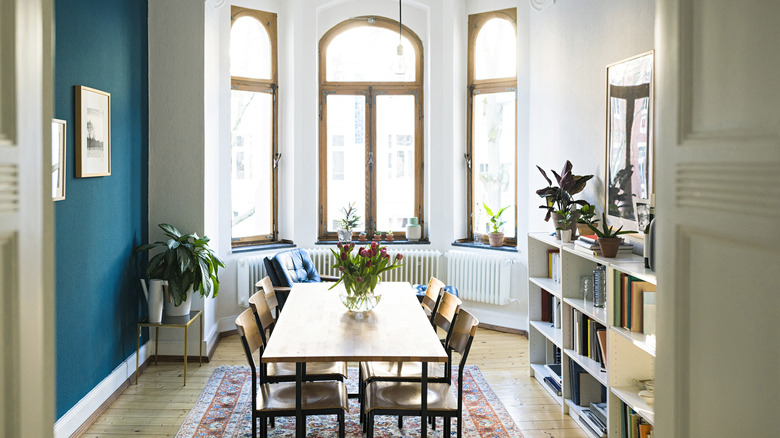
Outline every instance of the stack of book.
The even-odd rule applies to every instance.
[[[561,395],[562,380],[561,363],[555,363],[553,364],[546,364],[545,369],[549,372],[549,376],[544,378],[545,383],[557,393],[557,395]]]
[[[600,363],[602,371],[606,371],[606,327],[577,310],[572,308],[572,320],[571,333],[573,341],[573,349],[576,354],[587,357],[595,361]]]
[[[653,438],[653,426],[649,424],[646,420],[639,415],[625,403],[621,403],[621,420],[622,436],[626,438]]]
[[[575,251],[582,252],[596,257],[601,256],[601,249],[597,242],[597,235],[581,235],[574,243],[574,247]],[[633,250],[633,245],[630,244],[623,241],[618,250],[618,255],[625,254],[631,254]]]

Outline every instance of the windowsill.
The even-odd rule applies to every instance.
[[[375,242],[383,245],[391,245],[389,246],[398,245],[429,245],[431,244],[429,240],[410,241],[406,240],[394,240],[389,242],[385,240]],[[339,241],[317,241],[314,245],[336,245]],[[360,241],[358,240],[351,241],[357,246],[362,246],[374,242],[373,240]]]
[[[298,246],[291,241],[279,241],[281,242],[276,242],[265,244],[250,245],[244,246],[233,247],[231,252],[235,254],[239,253],[254,252],[269,250],[294,248]]]
[[[483,243],[463,242],[456,241],[451,244],[452,246],[472,248],[479,249],[483,249],[496,251],[513,252],[519,252],[517,247],[508,246],[496,247],[492,247],[488,244]]]

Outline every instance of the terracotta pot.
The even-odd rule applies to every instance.
[[[589,228],[587,224],[582,224],[578,223],[577,226],[577,235],[581,236],[586,235],[591,235],[595,233]]]
[[[601,250],[602,256],[606,258],[612,258],[616,257],[619,247],[623,240],[622,238],[616,238],[598,238],[597,241]]]
[[[490,246],[493,247],[499,247],[503,246],[504,234],[505,233],[496,233],[490,232],[492,233],[488,233],[488,237]]]

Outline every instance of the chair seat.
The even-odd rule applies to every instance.
[[[376,381],[366,385],[366,413],[376,410],[403,411],[419,412],[421,403],[421,384],[414,382],[389,382]],[[457,411],[458,407],[455,389],[450,383],[435,383],[429,382],[427,390],[427,410],[440,412],[447,411]]]
[[[361,372],[364,380],[368,381],[379,380],[405,380],[409,379],[414,380],[420,380],[422,376],[422,364],[419,362],[360,362]],[[439,363],[433,362],[428,362],[428,379],[441,379],[445,377],[444,370]]]
[[[319,411],[341,409],[348,411],[348,399],[346,387],[343,382],[330,381],[302,382],[302,406],[303,410]],[[267,383],[259,386],[256,405],[258,411],[295,411],[296,393],[296,382]]]
[[[315,380],[334,380],[342,378],[345,379],[349,376],[346,362],[312,362],[306,364],[306,373],[307,377],[320,377]],[[267,375],[270,377],[290,377],[294,379],[296,374],[296,363],[267,363]]]

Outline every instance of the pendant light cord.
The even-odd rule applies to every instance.
[[[402,42],[402,0],[399,0],[399,44],[403,43]]]

